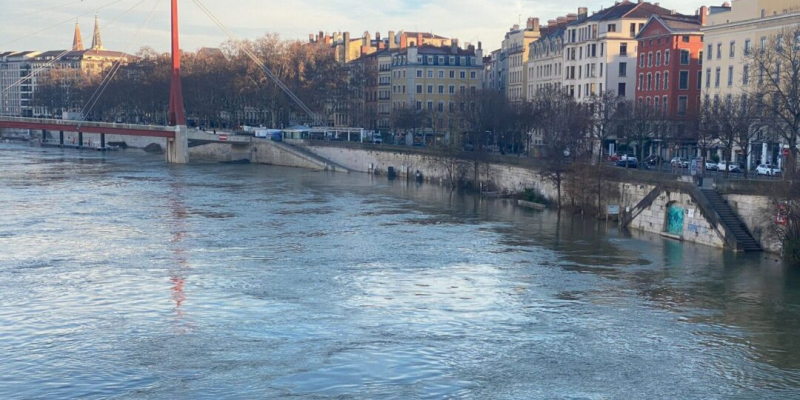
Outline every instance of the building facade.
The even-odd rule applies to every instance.
[[[700,29],[704,20],[705,7],[697,16],[664,15],[653,15],[638,36],[638,61],[636,71],[637,81],[635,94],[637,107],[650,115],[661,116],[665,119],[684,124],[697,119],[701,102],[703,55],[703,35]]]
[[[637,48],[636,36],[652,15],[671,15],[671,11],[646,2],[635,3],[624,1],[588,17],[586,8],[579,8],[576,21],[567,26],[564,33],[564,89],[572,96],[580,101],[588,101],[592,96],[611,91],[629,100],[633,100],[635,95]]]
[[[103,47],[99,21],[96,16],[91,49],[84,50],[79,24],[75,24],[72,49],[40,52],[36,51],[8,52],[0,53],[0,115],[31,117],[53,117],[46,109],[34,106],[35,94],[40,80],[54,70],[63,71],[59,78],[68,80],[77,79],[82,75],[95,75],[100,74],[112,67],[117,62],[125,62],[130,58],[127,54],[107,50]]]
[[[541,37],[538,18],[529,18],[525,29],[520,29],[519,25],[514,25],[506,35],[502,43],[502,49],[503,57],[501,58],[505,63],[506,79],[505,94],[507,99],[513,102],[527,100],[527,81],[526,66],[528,59],[529,49],[529,45]]]
[[[470,46],[466,49],[459,48],[455,40],[452,45],[447,47],[440,47],[428,45],[409,47],[392,55],[391,70],[391,102],[393,112],[405,108],[427,112],[435,131],[448,131],[452,133],[458,130],[458,125],[455,119],[457,108],[463,106],[459,101],[459,94],[476,91],[482,86],[483,58],[482,49]]]
[[[709,7],[706,23],[702,30],[705,36],[703,101],[724,101],[738,95],[745,95],[749,86],[758,84],[757,71],[751,71],[747,59],[750,54],[771,45],[786,28],[790,29],[800,25],[800,4],[792,0],[740,0],[718,7]],[[772,162],[780,165],[782,161],[781,153],[783,148],[789,144],[766,132],[750,144],[749,160],[737,160],[737,154],[732,154],[732,161],[745,162],[751,167],[760,163]],[[779,42],[785,42],[788,47],[797,42],[795,38],[780,38]]]

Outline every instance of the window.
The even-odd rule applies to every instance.
[[[749,65],[744,65],[743,68],[743,74],[742,81],[743,85],[747,85],[749,82]]]
[[[638,84],[637,86],[639,91],[644,90],[644,76],[643,74],[639,74],[638,79]]]
[[[764,36],[760,38],[761,47],[760,48],[760,52],[763,54],[766,48],[767,42],[767,38]]]
[[[632,37],[635,36],[636,32],[636,25],[635,23],[631,23],[630,26],[630,34]]]
[[[624,77],[627,76],[627,63],[625,62],[621,62],[619,65],[619,75],[620,77]],[[601,66],[602,68],[602,63]]]
[[[432,70],[428,70],[427,73],[427,77],[429,78],[433,78],[434,71]]]
[[[702,89],[702,70],[699,70],[697,73],[697,89],[700,90]]]
[[[427,88],[427,93],[429,94],[433,94],[434,88],[433,90],[433,85],[428,85]]]
[[[779,52],[781,52],[783,48],[783,36],[782,34],[778,34],[776,38],[776,50]]]
[[[658,72],[656,72],[655,77],[655,90],[657,91],[661,90],[661,74]]]
[[[659,103],[660,98],[658,97],[654,97],[653,102],[654,102],[653,106],[654,110],[654,114],[659,114],[661,110],[660,109],[660,101]]]
[[[721,49],[722,43],[717,43],[717,59],[721,59],[722,56],[720,55],[722,54]]]
[[[729,47],[729,57],[732,58],[735,56],[735,41],[731,41]]]
[[[652,67],[653,63],[653,53],[651,52],[649,52],[647,56],[647,65],[648,67]]]
[[[691,42],[690,41],[690,37],[686,35],[682,36],[682,42],[687,43]]]
[[[616,24],[608,24],[607,27],[607,32],[616,32]]]
[[[453,70],[452,69],[449,73],[449,77],[452,79],[455,79],[455,71]]]
[[[717,89],[720,85],[720,82],[721,68],[719,67],[717,67],[715,73],[715,87],[717,87]]]
[[[678,115],[686,115],[688,107],[688,97],[686,96],[679,96],[678,99],[678,109],[677,111]]]
[[[466,71],[460,71],[460,77],[461,79],[465,79],[466,77]]]
[[[438,93],[440,94],[444,94],[444,85],[439,85],[438,88]]]
[[[620,46],[620,55],[627,55],[627,43],[621,43]]]
[[[660,67],[661,65],[661,52],[657,50],[655,58],[655,63],[656,67]]]
[[[733,85],[734,66],[729,66],[728,73],[728,85],[729,87]]]
[[[683,70],[679,72],[679,90],[688,90],[689,84],[689,71]]]
[[[664,96],[663,99],[663,115],[666,116],[668,112],[668,96]]]
[[[641,54],[640,57],[640,68],[644,68],[645,66],[645,54]]]
[[[681,50],[680,59],[680,65],[689,65],[690,63],[690,51],[688,50]]]
[[[622,97],[626,96],[626,83],[618,83],[618,86],[617,95]]]
[[[423,76],[423,71],[421,70],[417,70],[416,73],[417,78],[422,78]]]
[[[664,65],[667,66],[669,65],[670,59],[670,51],[668,50],[665,51],[664,61]]]
[[[449,94],[454,94],[455,92],[455,87],[454,85],[450,85],[449,88]]]
[[[651,91],[652,89],[652,75],[653,74],[649,73],[647,75],[647,91]]]
[[[713,51],[713,46],[712,44],[708,44],[707,49],[707,59],[710,60],[712,59]]]
[[[698,60],[698,65],[702,66],[703,64],[703,50],[699,51]]]
[[[416,88],[416,93],[418,94],[422,94],[423,92],[423,86],[421,85],[417,85]]]
[[[471,79],[476,79],[476,71],[471,71],[470,76]]]
[[[750,55],[751,53],[751,41],[750,39],[746,39],[745,41],[744,50],[744,54],[746,55]]]
[[[428,101],[427,104],[427,110],[429,111],[433,111],[433,103],[432,101]]]
[[[669,90],[669,73],[670,72],[666,71],[664,73],[664,90]]]
[[[444,72],[443,70],[439,70],[438,73],[438,77],[440,78],[444,78],[445,74],[444,76]]]

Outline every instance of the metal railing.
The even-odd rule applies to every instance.
[[[149,125],[127,124],[101,122],[68,120],[56,119],[32,118],[18,117],[0,116],[0,121],[39,124],[46,124],[63,126],[68,127],[87,127],[110,128],[136,130],[157,131],[163,131],[170,132],[174,131],[175,127]]]

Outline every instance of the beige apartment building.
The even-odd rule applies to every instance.
[[[523,101],[527,100],[527,80],[526,65],[528,61],[529,45],[541,37],[538,18],[529,18],[525,29],[520,29],[519,25],[514,25],[506,34],[502,44],[502,51],[501,60],[504,60],[506,75],[507,78],[505,90],[506,97],[511,101]]]
[[[645,2],[636,3],[623,1],[588,17],[586,8],[579,8],[577,20],[566,27],[564,34],[564,73],[563,86],[568,93],[579,101],[589,100],[592,96],[611,91],[630,100],[634,100],[636,77],[637,45],[636,36],[653,14],[670,15],[672,12],[659,6]]]
[[[482,87],[483,69],[483,58],[482,49],[470,46],[466,49],[459,48],[456,39],[451,46],[441,47],[428,45],[409,47],[391,55],[391,98],[392,110],[410,107],[419,110],[427,110],[437,128],[446,125],[444,130],[455,131],[457,127],[453,118],[456,112],[456,108],[461,106],[458,101],[458,94],[477,90]]]
[[[527,65],[527,99],[532,99],[538,91],[548,87],[553,88],[561,87],[563,76],[563,66],[564,32],[567,25],[577,19],[577,15],[572,14],[549,21],[546,27],[541,28],[541,38],[529,44],[529,55]]]
[[[791,28],[800,25],[800,3],[796,0],[739,0],[719,7],[710,7],[705,26],[702,29],[705,38],[703,95],[705,101],[724,101],[729,97],[745,94],[747,87],[754,84],[755,71],[751,71],[746,61],[749,54],[767,46],[779,35],[784,28]],[[751,167],[760,163],[770,162],[781,163],[780,152],[783,144],[777,139],[767,134],[752,143],[749,160],[737,160],[736,154],[732,154],[732,161],[746,162]],[[783,42],[789,45],[795,42],[795,38],[783,38]]]

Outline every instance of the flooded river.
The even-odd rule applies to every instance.
[[[104,155],[2,144],[0,152],[0,399],[188,399],[211,398],[386,399],[430,398],[497,399],[774,399],[800,397],[800,271],[789,270],[766,254],[741,256],[698,245],[676,243],[653,235],[620,232],[614,225],[518,209],[504,200],[487,200],[447,191],[438,186],[389,181],[360,174],[336,174],[267,166],[203,164],[167,167],[162,158],[133,151]]]

